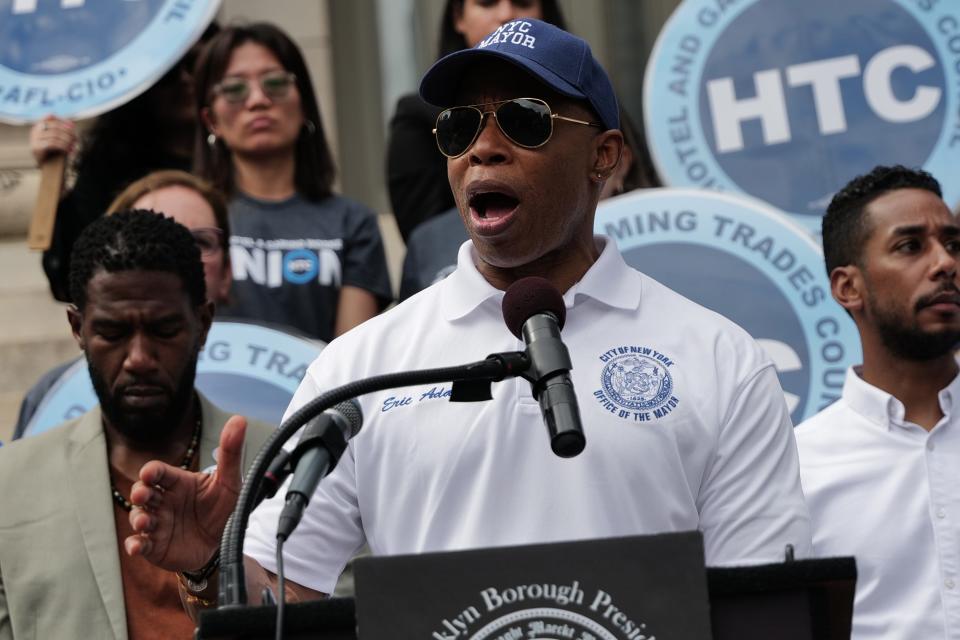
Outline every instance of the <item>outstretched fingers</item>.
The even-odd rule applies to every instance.
[[[139,478],[141,483],[148,486],[158,487],[164,489],[170,489],[174,487],[178,480],[177,468],[163,462],[154,460],[147,463],[140,469]]]
[[[235,495],[239,493],[242,483],[242,455],[245,432],[247,423],[245,417],[234,415],[226,422],[220,436],[220,444],[215,475],[217,483]]]
[[[140,470],[139,479],[132,488],[130,498],[133,508],[128,516],[134,534],[123,541],[127,554],[141,556],[157,566],[171,570],[202,566],[214,552],[226,521],[234,506],[241,484],[242,455],[246,423],[244,418],[234,415],[225,424],[221,434],[216,470],[213,475],[192,472],[157,461],[148,462]]]
[[[153,544],[149,537],[138,535],[133,535],[128,537],[124,541],[124,546],[126,553],[130,556],[140,556],[149,557],[153,548]]]
[[[135,534],[124,539],[124,548],[128,555],[133,556],[140,555],[150,559],[155,546],[150,534],[154,531],[157,525],[157,518],[141,506],[134,506],[128,516],[130,524]]]
[[[162,503],[164,490],[155,485],[148,485],[142,481],[138,481],[132,486],[130,497],[130,502],[134,505],[155,509],[159,508]]]
[[[134,506],[128,516],[131,527],[137,534],[148,534],[156,530],[157,520],[152,514],[141,507]]]

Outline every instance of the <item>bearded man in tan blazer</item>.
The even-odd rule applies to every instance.
[[[100,405],[85,415],[41,435],[17,441],[0,449],[0,486],[6,487],[0,513],[0,640],[191,638],[194,626],[181,607],[178,584],[184,575],[160,570],[143,559],[123,553],[123,539],[132,534],[127,497],[143,463],[156,458],[184,468],[238,478],[238,469],[215,465],[220,434],[227,420],[245,421],[220,411],[194,389],[197,359],[212,321],[214,305],[207,301],[200,253],[188,229],[156,213],[134,210],[105,217],[90,225],[76,242],[71,268],[71,294],[75,303],[67,312],[72,331],[86,358]],[[242,452],[240,465],[246,469],[272,429],[267,425],[252,423],[219,446]]]

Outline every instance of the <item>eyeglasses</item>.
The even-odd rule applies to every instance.
[[[195,228],[190,231],[194,239],[196,245],[200,251],[202,256],[209,256],[215,254],[223,249],[223,231],[218,228]]]
[[[603,128],[601,124],[575,119],[552,113],[548,104],[539,98],[518,98],[493,103],[494,108],[485,111],[479,108],[486,105],[470,105],[453,107],[440,112],[433,130],[439,150],[448,158],[459,158],[472,146],[481,131],[486,114],[492,114],[500,130],[510,141],[519,146],[530,149],[538,148],[546,144],[552,136],[554,119],[595,127]]]
[[[270,99],[283,99],[288,95],[296,80],[295,74],[284,71],[274,71],[263,74],[256,79],[263,93]],[[242,77],[231,77],[223,80],[213,87],[213,93],[221,97],[230,104],[239,104],[243,102],[249,97],[253,80]]]

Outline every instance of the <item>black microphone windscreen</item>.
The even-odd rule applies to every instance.
[[[533,276],[520,279],[511,284],[506,291],[502,303],[502,310],[505,322],[509,330],[518,338],[522,340],[522,327],[529,318],[538,313],[548,312],[556,316],[559,328],[563,327],[566,311],[562,295],[549,281],[540,277]]]
[[[347,421],[350,428],[349,433],[344,433],[345,439],[350,439],[358,433],[363,423],[363,417],[361,408],[358,402],[354,398],[340,403],[333,407],[331,411],[340,413]]]

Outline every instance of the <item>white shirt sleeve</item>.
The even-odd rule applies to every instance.
[[[772,365],[765,365],[745,380],[732,400],[721,428],[715,456],[706,469],[697,502],[706,555],[712,565],[769,563],[783,561],[786,544],[792,544],[797,557],[810,556],[812,546],[809,514],[801,490],[797,449],[783,393]]]
[[[325,478],[314,493],[299,525],[284,545],[284,574],[288,580],[321,592],[331,594],[346,563],[363,545],[365,540],[361,524],[356,491],[354,453],[351,443],[330,475]],[[272,498],[263,502],[251,515],[244,543],[244,552],[269,571],[276,572],[276,533],[278,520],[283,506],[288,481]],[[285,414],[284,421],[304,404],[320,395],[320,388],[308,371]],[[288,449],[296,443],[298,436],[293,436],[287,444]]]

